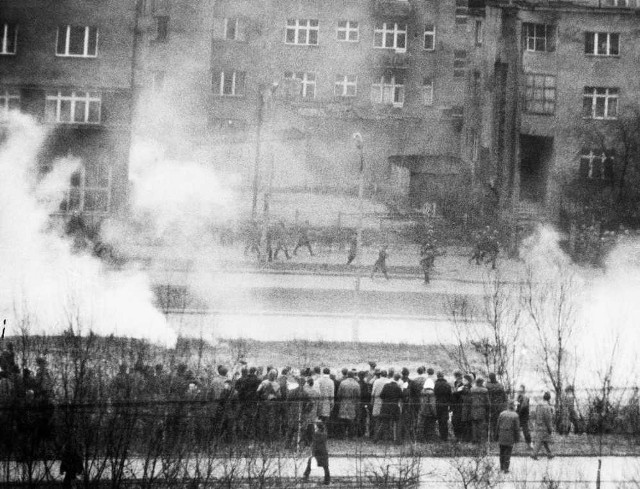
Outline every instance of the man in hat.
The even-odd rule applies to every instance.
[[[500,468],[502,472],[507,473],[509,472],[511,454],[512,454],[513,445],[519,441],[520,431],[519,419],[518,415],[515,411],[515,402],[512,400],[508,402],[508,408],[500,413],[498,417],[497,424],[498,441],[500,450]]]

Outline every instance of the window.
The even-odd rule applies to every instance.
[[[454,65],[453,74],[454,78],[459,78],[464,77],[466,72],[467,59],[467,54],[465,50],[454,50]]]
[[[426,24],[424,32],[424,49],[432,51],[435,50],[435,26],[432,24]]]
[[[618,114],[618,88],[590,87],[585,87],[583,94],[583,117],[597,119],[616,119]]]
[[[526,51],[539,52],[551,52],[555,50],[555,26],[546,24],[523,23],[523,37],[524,47]]]
[[[2,23],[0,26],[0,55],[16,55],[17,39],[17,35],[18,29],[17,25],[13,24],[6,23]]]
[[[585,54],[604,56],[619,56],[619,33],[590,32],[585,32]]]
[[[372,84],[371,99],[373,103],[386,104],[392,105],[396,107],[402,107],[404,102],[404,81],[402,75],[392,75],[388,74],[382,76]]]
[[[238,28],[239,18],[224,18],[224,39],[229,40],[238,40]]]
[[[98,30],[97,27],[65,25],[58,28],[56,54],[58,56],[81,57],[97,57]]]
[[[406,48],[407,28],[406,24],[390,23],[382,23],[378,22],[375,26],[374,31],[374,47],[379,48],[392,48],[404,52]]]
[[[609,181],[613,180],[613,165],[616,157],[612,151],[608,151],[588,149],[583,149],[580,158],[580,177],[591,180],[600,180]]]
[[[169,28],[169,16],[156,16],[155,18],[157,27],[156,34],[156,42],[166,42],[168,38]]]
[[[285,42],[286,44],[307,45],[318,45],[318,41],[319,23],[317,19],[289,19],[287,22]]]
[[[475,45],[478,46],[482,46],[483,42],[483,24],[481,20],[476,20],[475,25]]]
[[[293,82],[298,83],[300,87],[298,93],[301,98],[311,99],[315,98],[316,82],[316,78],[315,73],[303,72],[285,72],[284,79]]]
[[[455,17],[455,24],[466,24],[468,15],[468,0],[456,0]]]
[[[433,105],[433,98],[434,92],[433,79],[425,77],[422,84],[422,98],[424,106],[429,106]]]
[[[556,76],[540,74],[527,74],[526,83],[526,88],[525,101],[526,111],[530,113],[545,114],[551,115],[555,113],[556,95]]]
[[[337,97],[355,97],[357,89],[357,76],[353,75],[336,75],[334,89],[334,95]]]
[[[80,212],[103,213],[108,212],[110,207],[111,185],[111,168],[107,161],[95,161],[90,164],[85,164],[77,171],[72,174],[70,181],[70,186],[66,193],[65,198],[61,206],[62,212]]]
[[[472,94],[474,98],[479,96],[481,92],[481,72],[477,70],[473,70],[473,77],[471,81],[472,83]]]
[[[337,41],[358,42],[359,40],[359,23],[352,21],[339,21],[337,31]]]
[[[245,72],[233,70],[228,70],[215,73],[213,81],[213,90],[215,95],[224,96],[244,96],[245,84]]]
[[[164,86],[165,76],[165,72],[163,71],[157,70],[152,72],[152,88],[154,92],[159,92],[163,90]]]
[[[16,89],[0,88],[0,122],[8,120],[9,111],[18,110],[20,109],[20,92]]]
[[[47,93],[45,104],[45,121],[51,123],[86,124],[99,124],[101,121],[101,95],[97,92],[76,91],[68,90],[61,90]]]

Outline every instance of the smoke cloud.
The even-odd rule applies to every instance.
[[[32,334],[58,334],[72,327],[75,332],[137,337],[172,346],[177,340],[175,332],[167,325],[163,316],[153,305],[153,298],[145,276],[135,271],[119,272],[107,271],[97,259],[85,254],[74,253],[69,240],[51,222],[50,215],[61,202],[72,172],[78,168],[80,161],[72,158],[54,162],[53,169],[44,179],[39,181],[37,157],[47,136],[46,130],[26,115],[10,114],[6,137],[0,149],[0,171],[3,177],[0,181],[0,267],[3,279],[0,285],[0,311],[15,327]],[[8,334],[17,334],[21,331],[8,331]]]

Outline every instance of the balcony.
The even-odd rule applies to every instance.
[[[381,18],[390,19],[406,19],[412,16],[413,12],[413,7],[409,1],[403,0],[374,0],[374,15],[375,15]]]

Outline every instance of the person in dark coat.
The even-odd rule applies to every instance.
[[[400,418],[401,409],[400,404],[403,397],[403,391],[399,384],[401,377],[401,373],[396,373],[393,380],[383,386],[380,396],[382,402],[380,414],[380,422],[376,429],[374,443],[379,441],[383,435],[387,436],[391,433],[394,443],[397,439],[397,425]]]
[[[526,390],[524,385],[521,385],[517,397],[516,411],[519,417],[520,424],[526,443],[530,449],[532,448],[531,441],[531,437],[529,425],[530,411],[530,404],[528,396],[526,394]]]
[[[359,383],[355,380],[355,371],[347,371],[345,379],[340,382],[337,394],[339,409],[338,413],[342,428],[341,432],[346,437],[353,437],[356,433],[355,426],[355,422],[357,415],[358,407],[361,395],[361,389]]]
[[[457,441],[461,441],[463,438],[462,412],[463,408],[463,394],[462,390],[463,384],[462,372],[456,370],[454,373],[454,380],[450,404],[451,414],[451,422],[454,435]]]
[[[321,421],[318,421],[315,425],[315,430],[313,435],[312,450],[312,455],[309,457],[306,468],[303,475],[303,481],[308,481],[311,469],[311,462],[313,458],[315,458],[318,466],[324,468],[324,485],[329,485],[330,483],[329,458],[327,446],[327,433],[325,424]]]
[[[381,271],[387,280],[390,280],[387,271],[386,260],[388,257],[388,251],[387,253],[388,246],[384,245],[379,251],[378,257],[371,271],[370,278],[373,279],[377,271]]]
[[[309,251],[310,256],[314,256],[312,249],[310,240],[309,235],[309,221],[307,220],[303,225],[299,227],[298,232],[298,238],[297,243],[293,251],[293,255],[297,255],[297,250],[302,247],[307,247]]]
[[[73,481],[75,481],[77,476],[83,473],[84,469],[82,457],[78,448],[74,442],[70,440],[66,444],[63,450],[61,457],[60,472],[64,477],[62,485],[63,488],[71,488]]]
[[[499,416],[506,408],[507,397],[503,385],[497,381],[495,373],[489,373],[489,382],[487,382],[486,387],[488,391],[490,408],[489,419],[490,426],[489,427],[489,433],[491,434],[492,440],[496,441],[498,436],[497,421]]]
[[[434,391],[436,403],[436,411],[439,435],[442,441],[447,441],[449,428],[448,426],[449,416],[449,410],[452,393],[451,385],[445,380],[443,372],[438,372],[434,388]]]
[[[515,401],[508,401],[508,408],[499,414],[497,422],[497,428],[498,440],[500,451],[500,467],[502,472],[507,473],[509,472],[511,454],[512,454],[513,445],[519,441],[520,431],[519,417],[515,410]]]
[[[484,387],[484,381],[481,377],[476,380],[476,385],[470,389],[471,407],[472,435],[472,439],[474,443],[482,443],[486,441],[487,436],[487,421],[489,417],[489,402],[488,391],[486,387]]]
[[[347,259],[347,265],[350,265],[355,259],[357,254],[358,248],[357,250],[358,246],[357,235],[353,235],[350,240],[349,243],[349,247]]]

